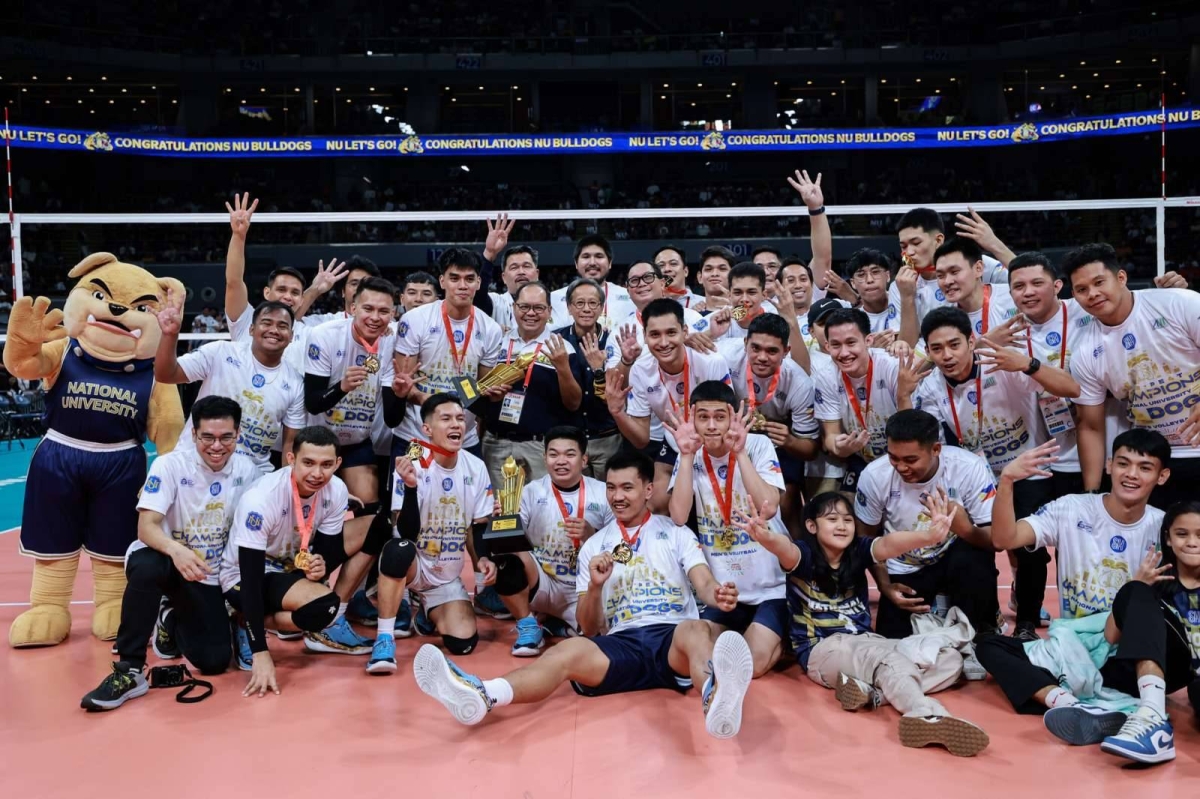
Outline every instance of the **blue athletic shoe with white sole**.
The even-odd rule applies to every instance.
[[[427,637],[435,634],[436,630],[436,626],[429,618],[422,603],[418,601],[414,603],[415,608],[415,612],[412,617],[412,627],[418,635]],[[396,624],[399,628],[399,617]]]
[[[740,729],[743,701],[753,676],[753,657],[743,637],[731,630],[721,634],[715,643],[709,667],[710,675],[703,688],[702,701],[706,730],[716,738],[725,739],[734,737]]]
[[[413,663],[414,675],[419,688],[426,694],[439,701],[463,725],[474,725],[479,723],[493,707],[493,702],[484,689],[482,680],[461,670],[436,647],[426,643],[419,650]]]
[[[304,641],[306,648],[313,652],[355,655],[369,654],[374,646],[372,641],[357,634],[343,615],[337,619],[325,629],[317,633],[306,633]]]
[[[366,666],[367,674],[390,674],[397,670],[395,655],[396,650],[393,635],[380,634],[375,640],[370,658]]]
[[[404,599],[401,603],[396,619],[394,632],[396,638],[409,638],[413,633],[413,617],[412,608],[408,600]]]
[[[545,646],[545,638],[541,627],[532,615],[516,621],[517,638],[511,649],[511,654],[516,657],[537,657]]]
[[[508,620],[513,618],[512,614],[503,603],[500,596],[493,586],[487,586],[477,591],[474,600],[474,608],[477,614],[487,615],[500,620]]]
[[[348,605],[346,613],[347,618],[362,625],[374,627],[378,622],[378,610],[367,596],[365,590],[358,590],[352,597]]]
[[[235,629],[234,644],[235,656],[238,668],[243,671],[251,671],[253,662],[253,653],[250,646],[248,633],[244,625],[240,623],[235,623]]]
[[[1169,719],[1148,707],[1142,706],[1129,716],[1116,734],[1105,738],[1100,746],[1102,750],[1140,763],[1155,764],[1175,760],[1174,731]]]
[[[1042,716],[1047,730],[1061,740],[1072,745],[1079,746],[1099,744],[1109,736],[1114,735],[1120,730],[1126,719],[1126,714],[1081,703],[1074,705],[1051,708]]]

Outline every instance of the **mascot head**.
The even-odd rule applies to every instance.
[[[160,339],[160,331],[156,315],[164,305],[168,288],[182,296],[185,290],[181,282],[172,278],[157,278],[138,266],[120,262],[111,253],[99,252],[88,256],[70,271],[69,277],[80,279],[68,295],[64,310],[64,325],[69,335],[78,341],[85,352],[101,361],[121,363],[135,359],[153,358]]]

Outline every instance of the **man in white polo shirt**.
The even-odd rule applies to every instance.
[[[626,317],[629,312],[630,301],[626,290],[606,280],[612,268],[612,250],[607,238],[593,234],[582,237],[576,244],[574,254],[574,263],[579,276],[593,279],[602,284],[605,290],[604,306],[598,321],[601,327],[612,331],[615,320]],[[548,328],[555,329],[571,324],[572,320],[567,305],[565,287],[551,292],[551,316]]]

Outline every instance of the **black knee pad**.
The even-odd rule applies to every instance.
[[[469,638],[464,639],[446,635],[442,636],[444,646],[451,654],[460,656],[468,654],[474,650],[478,642],[478,632]]]
[[[412,542],[401,539],[391,539],[383,547],[379,560],[379,570],[381,574],[394,579],[404,579],[409,569],[416,557],[416,547]]]
[[[376,515],[380,509],[380,502],[371,502],[352,509],[352,514],[353,518],[360,518],[364,516]]]
[[[300,608],[292,612],[292,621],[300,629],[307,632],[319,632],[333,622],[336,617],[340,602],[337,595],[332,592],[311,601]]]
[[[392,527],[387,513],[381,511],[375,515],[370,524],[361,549],[363,553],[374,556],[380,554],[383,548],[392,537]]]
[[[524,564],[518,555],[513,554],[497,555],[492,559],[498,569],[494,587],[498,594],[502,596],[513,596],[528,588],[529,583]]]

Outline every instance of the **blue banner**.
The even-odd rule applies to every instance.
[[[940,128],[814,129],[796,130],[587,134],[575,135],[489,135],[449,134],[396,136],[327,136],[284,138],[185,138],[162,135],[24,127],[13,127],[9,136],[16,147],[176,157],[221,158],[394,156],[496,156],[585,153],[631,153],[742,152],[977,147],[1058,142],[1083,138],[1160,132],[1163,122],[1162,112],[1133,112],[1115,115],[992,126]],[[1168,129],[1200,128],[1200,108],[1182,108],[1167,111]]]

